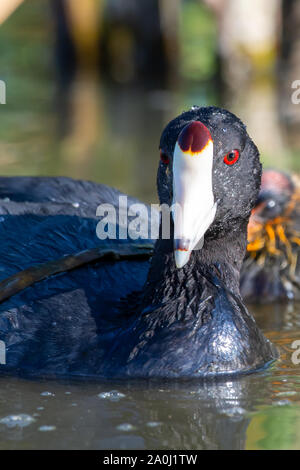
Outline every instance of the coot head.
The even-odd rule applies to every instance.
[[[182,267],[188,260],[193,249],[202,247],[204,239],[213,239],[230,232],[239,230],[242,223],[247,221],[257,198],[260,185],[261,167],[257,148],[247,133],[245,125],[233,114],[225,110],[213,107],[203,108],[194,107],[189,111],[184,113],[169,123],[163,132],[160,143],[161,159],[158,172],[158,190],[160,202],[174,205],[173,214],[175,237],[175,255],[177,267]]]

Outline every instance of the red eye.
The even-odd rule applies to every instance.
[[[238,160],[240,155],[239,150],[235,149],[226,154],[224,158],[224,163],[228,165],[232,165],[236,163]]]
[[[160,151],[160,158],[163,163],[167,165],[167,163],[168,165],[170,160],[167,154],[161,150]]]

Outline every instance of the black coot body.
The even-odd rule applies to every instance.
[[[160,146],[162,157],[159,167],[157,180],[160,203],[172,204],[173,190],[175,146],[186,144],[190,137],[198,146],[195,151],[206,149],[203,132],[210,133],[213,144],[211,179],[216,210],[213,220],[206,230],[202,249],[191,251],[188,262],[179,268],[174,256],[174,223],[170,214],[171,237],[165,240],[160,233],[151,260],[95,262],[37,283],[1,303],[0,308],[0,340],[6,344],[6,363],[0,366],[3,373],[56,376],[139,377],[202,377],[249,372],[265,366],[277,356],[276,350],[260,331],[244,305],[239,290],[239,275],[247,243],[247,223],[259,190],[261,171],[258,152],[241,121],[229,112],[215,107],[203,108],[194,107],[170,122],[162,134]],[[117,207],[119,192],[106,186],[63,178],[1,178],[0,182],[1,280],[32,265],[103,244],[96,236],[96,207],[103,202],[110,202]],[[199,185],[196,192],[195,206],[201,203],[202,189]],[[239,160],[232,164],[231,149],[238,149]],[[129,242],[111,240],[104,243],[114,246]],[[136,246],[149,240],[130,241],[131,246]],[[129,205],[136,201],[129,197]]]
[[[300,187],[299,180],[295,177],[278,170],[268,169],[263,172],[261,189],[250,219],[248,229],[248,240],[247,255],[245,259],[241,273],[241,291],[243,298],[249,302],[263,303],[281,301],[300,300]]]

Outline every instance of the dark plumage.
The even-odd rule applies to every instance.
[[[214,144],[212,178],[214,200],[218,202],[214,219],[206,232],[202,249],[191,252],[189,261],[180,269],[175,267],[173,234],[174,226],[171,216],[171,239],[157,239],[151,263],[144,261],[96,262],[48,279],[34,285],[0,304],[0,338],[7,345],[7,364],[0,366],[3,372],[39,375],[95,375],[99,377],[192,377],[248,372],[264,366],[276,357],[275,348],[262,334],[244,305],[239,292],[239,275],[246,247],[248,217],[258,195],[261,169],[258,152],[241,121],[229,112],[215,107],[203,108],[194,107],[169,123],[161,137],[160,148],[169,159],[160,162],[157,181],[160,203],[172,204],[173,154],[178,136],[186,125],[194,121],[201,121],[210,133]],[[2,279],[28,266],[99,245],[95,232],[97,222],[95,211],[100,202],[116,202],[119,192],[105,186],[62,178],[48,179],[11,179],[1,178],[0,183],[0,195],[11,200],[1,202],[0,208],[2,225],[1,256]],[[224,156],[233,149],[239,149],[240,158],[234,166],[224,164]],[[109,241],[107,245],[113,247],[117,242]],[[130,242],[133,247],[142,241]],[[71,204],[80,203],[78,208]],[[199,199],[202,190],[199,186]]]

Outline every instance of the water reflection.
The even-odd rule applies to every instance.
[[[196,103],[200,105],[219,104],[213,94],[213,90],[201,85],[189,89],[179,88],[174,90],[146,89],[142,86],[125,86],[100,83],[95,76],[87,74],[79,74],[69,88],[53,90],[51,83],[42,80],[37,85],[38,93],[25,84],[25,92],[31,94],[32,101],[26,106],[23,100],[12,103],[17,96],[13,96],[2,117],[6,133],[2,132],[0,162],[2,174],[64,175],[80,178],[90,179],[118,187],[123,191],[149,202],[156,202],[156,190],[155,185],[159,140],[162,129],[171,118]],[[281,136],[281,127],[277,117],[274,90],[269,84],[266,88],[257,87],[249,90],[229,106],[249,124],[249,131],[258,144],[266,164],[292,170],[297,168],[297,159],[289,151],[286,143]],[[41,96],[46,97],[48,101],[41,102]]]
[[[232,380],[219,383],[142,383],[86,384],[28,383],[11,379],[6,382],[6,391],[1,391],[1,416],[4,411],[3,402],[6,402],[5,413],[9,408],[13,414],[27,408],[27,414],[35,419],[29,426],[9,428],[0,423],[1,448],[16,448],[16,439],[20,448],[45,448],[81,448],[112,449],[123,448],[174,449],[243,449],[246,444],[246,432],[250,422],[249,412],[253,410],[253,397],[257,395],[257,390],[260,386],[258,380],[247,378],[236,381]],[[110,391],[112,386],[124,395],[118,401],[99,397],[99,392]],[[37,430],[44,425],[53,426],[57,429],[47,435],[47,439]],[[41,396],[41,390],[51,389],[52,396],[48,397]],[[15,399],[8,399],[8,390],[10,396]],[[33,442],[28,442],[31,435]],[[271,393],[266,389],[265,394]],[[20,397],[20,390],[24,391]],[[70,392],[67,396],[64,391]]]
[[[300,310],[296,304],[292,315],[290,307],[278,306],[274,310],[263,307],[255,313],[260,326],[264,325],[265,334],[280,347],[281,357],[270,369],[239,378],[204,382],[195,381],[121,381],[117,382],[47,381],[26,381],[14,378],[1,378],[0,397],[0,448],[5,449],[21,448],[90,449],[244,449],[299,448],[300,442],[299,426],[300,418],[300,365],[291,363],[292,341],[300,338],[299,318]],[[22,415],[28,425],[9,427],[1,422],[3,418],[7,419],[12,415]]]

